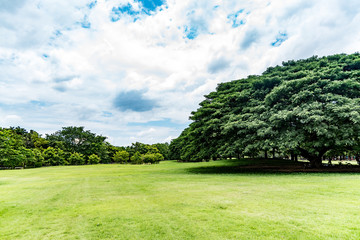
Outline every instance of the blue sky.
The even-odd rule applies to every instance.
[[[108,137],[108,141],[116,145],[128,145],[136,141],[147,143],[165,142],[177,137],[188,124],[191,111],[196,110],[204,95],[215,90],[218,83],[246,77],[251,74],[261,74],[267,67],[278,65],[283,61],[340,53],[351,53],[360,51],[360,31],[357,26],[360,21],[360,2],[356,0],[343,1],[339,0],[295,0],[291,1],[271,0],[201,0],[197,1],[153,0],[16,0],[10,1],[0,0],[0,127],[19,126],[36,130],[43,134],[55,132],[65,126],[83,126],[87,129]]]

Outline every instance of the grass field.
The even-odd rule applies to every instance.
[[[21,170],[0,171],[0,239],[360,239],[360,174],[354,173],[264,173],[227,171],[235,162],[220,161],[205,163],[178,163],[170,160],[157,165],[104,165],[55,167]],[[214,171],[218,167],[226,171]]]

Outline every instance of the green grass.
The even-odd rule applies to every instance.
[[[0,171],[0,239],[360,239],[360,175],[347,173],[270,173],[213,171],[215,167],[233,166],[234,162],[219,161],[206,163],[180,163],[168,161],[155,165],[103,165],[41,168],[36,169]]]

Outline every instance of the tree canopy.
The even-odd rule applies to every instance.
[[[248,76],[247,78],[219,84],[216,90],[205,96],[205,100],[200,103],[200,107],[190,115],[192,122],[181,134],[178,138],[173,140],[170,145],[171,155],[186,161],[194,161],[214,159],[221,157],[254,156],[261,154],[267,155],[268,151],[276,151],[285,154],[299,154],[308,159],[312,166],[320,167],[323,155],[332,151],[341,150],[352,151],[355,155],[359,155],[360,124],[360,53],[350,55],[342,54],[319,58],[316,56],[303,60],[283,62],[282,66],[270,67],[260,76]]]
[[[76,152],[83,155],[87,160],[92,154],[96,154],[105,161],[107,157],[107,150],[105,142],[106,137],[93,133],[88,130],[84,130],[84,127],[77,127],[72,126],[68,127],[63,127],[62,130],[58,131],[53,134],[45,136],[46,138],[54,147],[58,147],[64,150],[72,153]]]
[[[105,137],[94,133],[81,127],[70,126],[64,127],[60,130],[48,135],[44,138],[40,134],[33,130],[28,131],[20,127],[0,128],[0,169],[10,169],[18,167],[26,168],[33,167],[67,165],[82,165],[87,164],[110,163],[154,164],[160,161],[169,159],[169,143],[146,144],[137,142],[132,144],[131,146],[123,147],[114,146],[107,142]]]

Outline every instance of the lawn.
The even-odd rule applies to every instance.
[[[173,161],[166,161],[156,165],[106,165],[51,167],[33,169],[0,171],[0,239],[360,239],[360,173],[281,173],[241,171],[231,171],[233,164],[239,164],[232,161],[218,161],[205,163],[180,163]],[[219,168],[223,171],[213,171]]]

